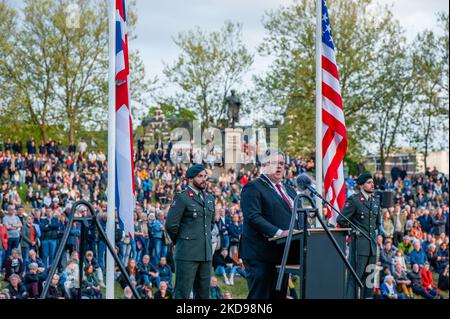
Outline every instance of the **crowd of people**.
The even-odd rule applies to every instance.
[[[39,297],[67,225],[72,205],[81,198],[90,202],[104,230],[107,220],[107,165],[105,153],[91,151],[85,141],[66,147],[59,142],[36,143],[32,138],[23,146],[21,142],[8,140],[0,142],[0,178],[2,188],[0,194],[0,270],[5,284],[1,284],[0,298],[26,299]],[[142,138],[137,141],[135,164],[136,208],[134,216],[134,236],[124,233],[116,220],[116,250],[132,282],[144,299],[172,299],[174,265],[171,241],[164,228],[165,220],[174,194],[187,188],[186,171],[190,163],[203,162],[207,166],[208,176],[207,191],[215,196],[216,215],[212,242],[214,254],[213,271],[216,277],[211,277],[210,298],[232,298],[229,291],[222,292],[217,283],[217,277],[222,277],[227,286],[234,286],[236,277],[245,278],[247,274],[238,254],[240,236],[242,232],[243,216],[240,206],[240,191],[244,185],[259,175],[258,165],[245,165],[237,171],[225,169],[219,161],[208,161],[208,154],[198,155],[192,152],[181,153],[173,148],[173,143],[159,141],[149,149]],[[448,178],[440,174],[435,174],[400,177],[393,182],[377,173],[375,180],[379,189],[392,189],[395,193],[395,206],[384,210],[379,236],[381,278],[380,295],[385,297],[421,295],[426,298],[439,296],[441,290],[448,290]],[[49,284],[48,298],[103,298],[104,279],[106,263],[106,245],[93,226],[88,228],[85,255],[80,257],[81,224],[75,222],[71,227],[70,235],[56,273]],[[288,162],[287,181],[292,183],[298,174],[314,169],[314,162],[292,157]],[[132,298],[132,291],[120,272],[116,271],[116,280],[123,289],[123,298]],[[355,191],[354,177],[347,175],[346,184],[348,197]],[[78,216],[89,216],[90,211],[82,206],[74,213]],[[79,269],[80,258],[83,258],[84,269]],[[80,283],[79,276],[81,271],[83,275]]]

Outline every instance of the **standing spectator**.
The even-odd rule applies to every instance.
[[[393,238],[394,230],[394,226],[390,217],[389,211],[387,209],[383,209],[382,212],[383,219],[382,220],[380,226],[380,231],[383,236],[384,239],[390,238],[391,239]]]
[[[400,210],[400,206],[396,206],[395,209],[394,213],[392,215],[392,222],[394,226],[393,241],[394,246],[398,246],[398,245],[403,239],[404,234],[405,232],[406,214],[402,211]]]
[[[153,264],[157,264],[160,260],[162,249],[162,241],[163,233],[162,226],[159,220],[156,218],[154,213],[150,213],[149,216],[148,225],[150,244],[150,255],[152,256],[152,260]]]
[[[4,263],[6,259],[6,252],[8,248],[8,232],[5,226],[1,223],[0,224],[0,272],[2,271],[4,267]]]
[[[30,215],[26,217],[26,222],[22,229],[21,234],[22,232],[21,243],[22,255],[23,259],[28,257],[28,253],[31,249],[35,250],[38,237],[36,229],[36,227],[34,224],[33,217],[34,216]]]
[[[51,209],[44,209],[45,214],[41,218],[40,224],[40,228],[42,233],[42,238],[41,242],[42,248],[42,258],[46,269],[52,265],[54,257],[56,252],[58,235],[59,223],[58,219],[53,215]]]
[[[433,225],[434,225],[433,229],[433,233],[436,239],[438,239],[440,235],[440,234],[445,233],[446,218],[443,214],[443,212],[441,208],[438,208],[436,216],[433,219]]]
[[[85,139],[81,139],[78,145],[78,151],[79,153],[81,158],[85,156],[83,155],[86,153],[87,147],[88,146],[87,143],[83,140]]]
[[[423,232],[428,233],[432,230],[433,224],[433,218],[430,216],[428,208],[423,210],[423,215],[418,218],[418,222],[419,221]]]
[[[243,225],[240,221],[240,219],[239,215],[235,213],[232,218],[232,222],[229,226],[230,246],[230,254],[231,258],[234,258],[238,251],[238,246],[243,229]]]
[[[7,209],[7,215],[3,217],[3,224],[6,228],[8,233],[8,238],[6,258],[10,256],[12,250],[19,246],[20,238],[20,232],[22,225],[22,223],[19,218],[16,214],[16,210],[13,205],[9,205]]]

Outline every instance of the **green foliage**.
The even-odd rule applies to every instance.
[[[48,140],[53,135],[51,127],[56,127],[58,138],[67,139],[71,143],[75,143],[76,134],[81,132],[105,130],[107,121],[108,89],[107,77],[108,69],[108,35],[107,2],[100,0],[80,0],[75,3],[70,0],[44,0],[40,1],[24,0],[21,18],[4,0],[0,0],[1,11],[7,13],[7,19],[0,21],[0,33],[8,35],[0,40],[0,90],[5,93],[0,102],[0,116],[13,119],[11,126],[25,123],[35,131],[38,139]],[[144,103],[147,95],[157,80],[145,81],[145,71],[138,53],[130,51],[130,69],[133,74],[131,89],[134,105],[138,110]],[[134,38],[133,27],[137,20],[134,10],[135,2],[131,1],[128,8],[130,40]]]
[[[382,148],[391,150],[400,131],[391,129],[386,131],[386,127],[393,128],[402,119],[412,91],[410,83],[411,74],[407,50],[400,26],[388,8],[374,7],[372,0],[335,0],[329,7],[329,11],[340,77],[341,93],[343,98],[345,118],[349,139],[348,158],[360,156],[367,143],[380,141],[380,135],[385,135]],[[270,114],[283,114],[285,120],[280,126],[281,141],[292,154],[307,155],[315,149],[314,121],[315,115],[315,3],[311,1],[295,1],[291,4],[267,13],[263,21],[267,34],[258,51],[263,55],[276,58],[268,72],[255,80],[259,89],[265,92],[266,112]],[[385,123],[379,123],[379,118],[384,109],[386,119]],[[374,133],[369,134],[372,128]]]

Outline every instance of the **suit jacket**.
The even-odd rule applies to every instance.
[[[291,214],[291,210],[286,202],[272,185],[270,181],[264,174],[260,177],[246,184],[241,193],[241,206],[244,216],[243,230],[240,242],[239,255],[241,259],[255,260],[275,264],[280,264],[282,257],[284,246],[267,240],[274,236],[279,229],[284,230],[289,229]],[[284,185],[288,196],[293,199],[296,195],[295,190],[288,185]],[[291,245],[291,252],[293,250]]]

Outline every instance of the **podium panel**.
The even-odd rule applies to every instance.
[[[346,299],[346,266],[324,230],[320,228],[308,230],[306,266],[306,276],[305,299]],[[303,271],[303,230],[295,231],[292,237],[291,249],[299,249],[299,257],[300,271]],[[337,229],[329,229],[342,251],[346,252],[346,237],[351,229]],[[287,236],[270,239],[281,245],[285,244]]]

